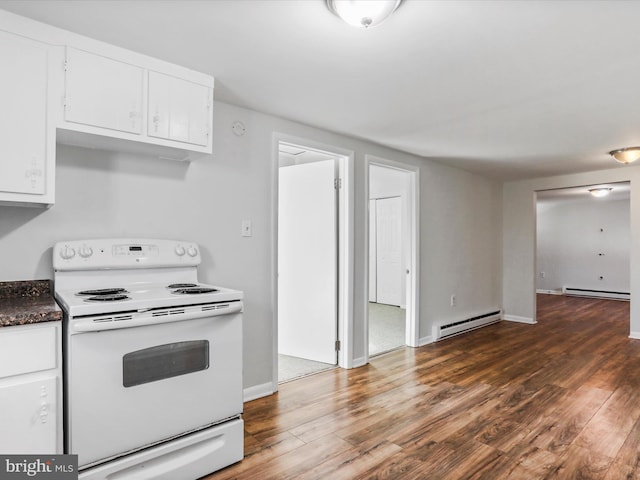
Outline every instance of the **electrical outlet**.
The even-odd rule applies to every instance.
[[[457,302],[456,295],[454,294],[452,294],[450,298],[450,303],[451,307],[455,307]]]
[[[546,272],[542,271],[540,273],[540,278],[545,278],[545,273]]]

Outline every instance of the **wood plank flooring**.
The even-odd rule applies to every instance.
[[[368,366],[350,370],[336,369],[284,384],[277,394],[245,404],[245,460],[204,478],[208,480],[241,479],[455,479],[601,479],[605,480],[640,479],[640,340],[629,340],[629,302],[544,295],[538,295],[538,325],[503,322],[460,336],[416,349],[405,348],[374,358]]]

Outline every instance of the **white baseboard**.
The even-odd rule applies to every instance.
[[[504,314],[503,316],[503,320],[515,322],[519,323],[532,324],[536,324],[537,322],[532,318],[513,315]]]
[[[634,339],[640,339],[640,332],[632,332],[634,331],[630,332],[629,338]]]
[[[427,336],[423,337],[420,337],[418,340],[418,344],[417,346],[419,347],[427,345],[433,343],[433,337],[431,336]]]
[[[537,289],[536,292],[538,294],[544,294],[559,295],[563,295],[563,294],[562,290],[551,290],[541,289]]]
[[[365,357],[359,357],[353,359],[352,366],[349,368],[357,368],[363,366],[367,364]]]
[[[253,400],[270,395],[274,393],[273,386],[273,382],[268,382],[263,384],[245,388],[243,391],[243,396],[244,402],[247,402]]]

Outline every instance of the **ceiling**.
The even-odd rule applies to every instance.
[[[349,27],[326,9],[324,0],[119,0],[0,0],[0,8],[213,75],[216,80],[215,99],[381,144],[498,179],[507,180],[625,167],[616,163],[605,153],[612,149],[640,144],[640,109],[636,103],[640,90],[640,1],[454,1],[406,0],[390,19],[378,27],[362,30]]]

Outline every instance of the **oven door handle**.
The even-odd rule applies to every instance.
[[[184,308],[168,309],[165,311],[151,311],[139,312],[132,314],[109,317],[79,319],[71,321],[69,327],[70,333],[84,333],[129,328],[184,321],[221,316],[242,312],[244,304],[240,301],[211,306],[207,306],[198,308]]]

